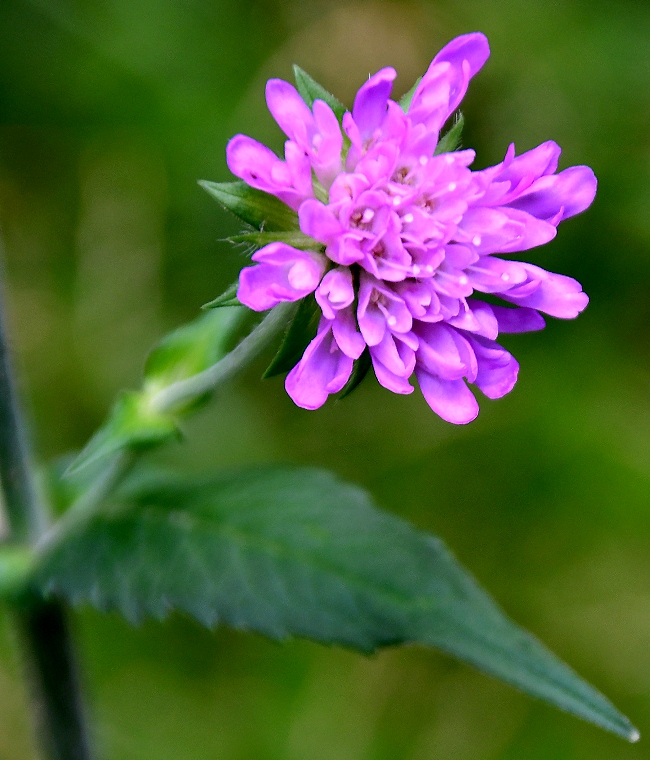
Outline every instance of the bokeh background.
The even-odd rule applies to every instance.
[[[418,395],[395,397],[369,380],[351,397],[311,413],[293,407],[279,380],[260,382],[262,360],[186,427],[187,440],[158,458],[185,470],[205,471],[247,463],[276,461],[327,466],[370,489],[380,505],[440,535],[508,611],[615,701],[647,737],[634,747],[544,705],[429,649],[393,648],[370,658],[301,641],[278,644],[244,632],[205,631],[181,616],[133,629],[117,617],[80,609],[74,616],[97,739],[106,760],[542,760],[650,758],[650,53],[650,5],[641,0],[431,0],[419,2],[302,2],[295,0],[0,0],[0,221],[5,239],[12,333],[36,447],[43,462],[82,446],[121,387],[137,387],[146,348],[165,331],[196,315],[200,305],[223,291],[245,260],[221,239],[238,227],[196,184],[196,179],[228,180],[224,148],[229,135],[243,131],[280,149],[283,139],[263,105],[264,82],[271,76],[289,78],[295,61],[348,103],[368,74],[387,64],[398,68],[397,94],[407,90],[443,44],[457,34],[481,29],[491,39],[492,57],[465,99],[465,146],[477,148],[477,168],[499,161],[512,140],[521,152],[551,137],[563,146],[562,166],[589,163],[600,179],[599,195],[588,213],[564,223],[555,242],[528,254],[534,263],[578,278],[592,298],[588,310],[574,323],[552,321],[543,333],[504,338],[522,366],[517,389],[500,402],[483,401],[479,420],[460,429],[439,421]],[[0,616],[0,756],[6,760],[34,757],[11,628],[3,612]]]

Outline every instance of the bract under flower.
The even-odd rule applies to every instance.
[[[259,312],[283,301],[298,300],[313,291],[323,314],[318,333],[286,380],[287,391],[298,406],[314,410],[346,384],[356,358],[368,347],[378,382],[395,393],[411,393],[413,373],[430,407],[446,421],[461,424],[473,420],[479,407],[466,383],[474,384],[490,399],[509,393],[517,380],[518,362],[495,341],[500,332],[525,332],[544,328],[543,312],[563,319],[575,318],[589,302],[577,281],[530,264],[497,257],[522,252],[552,240],[559,222],[586,209],[595,197],[596,179],[590,167],[578,166],[556,173],[561,148],[549,141],[517,157],[511,144],[502,163],[475,173],[469,169],[475,154],[469,150],[434,155],[441,129],[460,103],[470,81],[489,57],[488,39],[478,32],[457,37],[439,52],[417,86],[406,114],[390,96],[396,71],[384,68],[362,86],[340,125],[329,105],[318,99],[309,109],[293,86],[281,80],[270,80],[266,90],[268,107],[287,137],[284,161],[253,139],[239,134],[230,141],[227,153],[229,169],[251,186],[274,195],[298,212],[301,230],[324,246],[324,253],[299,251],[283,243],[271,243],[252,256],[256,264],[241,271],[238,299]],[[475,299],[476,292],[494,294],[515,307],[494,306]]]

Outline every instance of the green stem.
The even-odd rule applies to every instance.
[[[17,626],[22,638],[22,646],[30,683],[38,737],[40,741],[43,756],[49,760],[88,760],[92,757],[81,698],[75,658],[64,609],[58,601],[39,601],[18,613]]]
[[[151,409],[161,412],[168,411],[188,400],[214,389],[231,378],[253,360],[282,328],[286,326],[297,307],[296,303],[282,303],[272,309],[258,325],[230,352],[218,362],[205,370],[187,379],[173,383],[157,392],[150,400]],[[40,562],[93,514],[106,497],[115,487],[134,461],[135,452],[122,450],[106,466],[95,481],[55,524],[42,534],[35,547]]]
[[[38,561],[42,562],[45,556],[69,536],[78,525],[83,525],[111,493],[132,465],[134,460],[133,452],[122,450],[117,453],[90,486],[40,538],[34,547],[38,557]]]
[[[34,595],[14,609],[30,682],[33,713],[43,756],[49,760],[90,760],[91,756],[85,727],[71,638],[62,604],[55,600],[47,602]],[[4,295],[0,282],[0,486],[9,524],[9,542],[34,545],[48,529],[49,513],[35,486],[30,454],[15,387],[4,320]]]
[[[271,339],[287,325],[290,316],[296,309],[296,303],[281,303],[271,310],[257,327],[220,361],[202,372],[184,380],[176,382],[161,390],[153,396],[150,402],[152,409],[161,412],[172,410],[176,406],[212,390],[228,380],[253,360],[267,345]]]

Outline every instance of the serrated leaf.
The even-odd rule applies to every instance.
[[[298,216],[291,208],[274,196],[251,187],[242,181],[226,182],[220,183],[202,180],[198,183],[226,209],[234,214],[242,221],[259,230],[274,231],[300,231]]]
[[[342,400],[351,394],[365,378],[372,364],[372,360],[370,354],[369,349],[366,347],[360,357],[354,363],[351,375],[345,385],[340,392],[338,398]]]
[[[409,110],[411,102],[416,90],[422,79],[422,77],[418,77],[413,86],[409,90],[408,92],[403,95],[399,102],[400,107],[405,113]]]
[[[435,646],[539,698],[629,739],[639,738],[632,725],[610,703],[528,633],[510,621],[445,548],[441,541],[374,507],[365,492],[322,471],[298,468],[265,468],[223,476],[197,486],[172,479],[139,484],[119,510],[97,514],[43,558],[35,579],[42,591],[59,593],[74,603],[89,602],[104,610],[116,609],[133,621],[145,615],[164,617],[170,609],[182,610],[208,626],[221,622],[237,628],[254,630],[274,638],[302,636],[369,652],[389,643],[416,642]]]
[[[234,243],[244,243],[252,246],[256,248],[260,248],[274,242],[281,242],[300,250],[319,251],[324,249],[324,245],[301,232],[249,232],[228,237],[228,241]]]
[[[290,371],[299,361],[308,345],[316,335],[321,312],[312,293],[300,301],[295,315],[289,326],[278,351],[271,363],[263,375],[264,380]]]
[[[130,391],[119,395],[108,418],[86,445],[65,473],[71,475],[91,464],[108,457],[123,449],[146,449],[178,436],[178,429],[174,420],[169,414],[158,412],[150,406],[148,394]]]
[[[245,313],[245,309],[240,307],[207,312],[198,318],[166,335],[151,351],[146,361],[144,373],[146,391],[154,392],[175,382],[191,377],[212,365],[225,355],[228,343]]]
[[[315,100],[322,100],[328,104],[341,123],[344,114],[349,110],[341,102],[318,83],[299,66],[295,65],[293,67],[297,90],[307,105],[311,108]]]
[[[224,307],[237,306],[242,306],[237,297],[239,282],[235,281],[219,296],[201,307],[204,310]]]
[[[439,141],[434,153],[436,155],[453,152],[460,147],[463,128],[464,126],[464,119],[463,115],[460,111],[453,125],[443,137]]]

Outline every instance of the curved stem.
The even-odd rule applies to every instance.
[[[187,379],[176,382],[161,390],[153,396],[150,402],[152,409],[161,412],[168,411],[182,403],[214,389],[231,378],[253,360],[276,334],[284,327],[297,307],[296,303],[280,303],[269,312],[259,325],[229,353],[217,363],[205,370]]]

